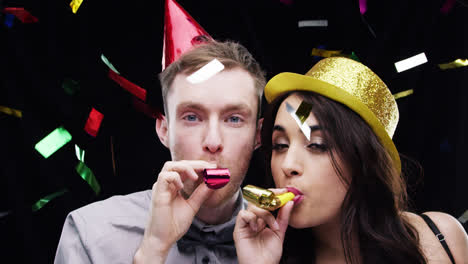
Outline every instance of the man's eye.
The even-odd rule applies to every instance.
[[[189,114],[191,115],[187,115],[182,119],[186,119],[185,120],[193,122],[198,120],[197,116],[193,114]]]
[[[240,117],[236,116],[232,116],[228,118],[228,121],[234,123],[238,123],[242,121]]]

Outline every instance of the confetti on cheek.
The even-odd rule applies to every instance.
[[[56,192],[46,196],[35,203],[32,207],[32,211],[35,212],[42,208],[44,206],[48,203],[55,198],[60,196],[67,192],[68,191],[67,189],[63,189],[63,190]]]
[[[360,10],[361,15],[365,14],[367,10],[367,0],[359,0],[359,4]]]
[[[87,133],[94,137],[96,137],[100,127],[101,123],[103,119],[104,115],[98,111],[94,108],[92,108],[86,123],[84,129]]]
[[[4,12],[8,14],[11,14],[18,18],[22,23],[34,23],[38,22],[38,19],[35,17],[33,15],[23,8],[13,7],[6,7],[8,8],[4,8]]]
[[[130,92],[131,93],[135,96],[143,101],[146,101],[146,90],[131,82],[121,76],[117,73],[110,69],[109,70],[108,75],[110,79],[111,79],[117,83],[123,88]]]
[[[419,54],[401,61],[395,63],[395,65],[397,72],[402,72],[420,65],[425,63],[428,61],[426,56],[425,53],[421,53]]]
[[[72,12],[76,14],[83,1],[84,0],[73,0],[70,2],[70,6],[72,10]]]
[[[20,118],[22,118],[22,111],[15,109],[3,106],[0,106],[0,112]]]
[[[299,28],[308,27],[327,27],[328,25],[328,20],[301,20],[303,21],[298,21],[298,26]]]
[[[461,67],[468,66],[468,59],[458,59],[454,61],[449,63],[441,64],[438,65],[440,69],[444,70],[449,69],[451,69]]]
[[[224,69],[224,65],[216,59],[213,59],[212,61],[205,65],[201,68],[187,77],[187,81],[188,81],[193,84],[201,83],[202,82],[207,80],[215,75]]]
[[[58,127],[48,135],[45,137],[35,145],[35,149],[46,159],[62,147],[72,139],[71,135],[66,129],[62,127]]]
[[[101,56],[101,60],[111,69],[115,72],[115,73],[120,74],[117,70],[103,54]]]
[[[14,22],[14,17],[16,17],[12,14],[7,14],[6,13],[5,18],[4,24],[9,28],[11,28],[12,27]]]
[[[414,93],[413,89],[411,89],[397,93],[393,95],[396,101],[397,98],[398,99],[409,96],[410,95]]]
[[[298,109],[296,110],[295,114],[299,119],[301,123],[301,125],[306,121],[312,109],[312,105],[303,101],[300,105]]]
[[[97,196],[100,192],[101,188],[97,180],[92,171],[88,168],[84,162],[84,158],[85,152],[80,148],[76,145],[75,146],[76,155],[79,161],[78,165],[76,166],[76,170],[79,175],[88,183],[95,193]]]
[[[309,126],[305,123],[301,123],[301,122],[299,118],[295,113],[296,112],[292,106],[287,102],[286,103],[286,109],[287,111],[292,117],[296,122],[308,140],[310,140],[310,136],[311,130]]]

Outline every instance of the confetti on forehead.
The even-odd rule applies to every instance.
[[[301,124],[303,124],[309,116],[312,109],[312,105],[304,101],[303,100],[299,107],[296,111],[295,113],[301,122]]]
[[[310,140],[310,136],[311,130],[309,126],[305,123],[301,123],[301,121],[297,115],[296,116],[296,112],[292,106],[287,102],[286,103],[286,109],[287,111],[292,117],[296,122],[308,140]]]
[[[187,77],[187,81],[188,81],[193,84],[201,83],[202,82],[207,80],[215,75],[224,69],[224,65],[216,59],[213,59],[212,61],[205,65],[201,68]]]

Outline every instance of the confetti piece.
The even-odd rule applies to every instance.
[[[224,65],[216,59],[213,59],[212,61],[208,63],[198,70],[187,77],[187,81],[194,84],[199,83],[200,83],[207,80],[224,69]]]
[[[56,192],[46,196],[47,197],[42,198],[38,201],[32,206],[32,210],[33,212],[37,211],[42,208],[42,207],[53,199],[62,195],[68,191],[67,189],[63,189],[63,190]]]
[[[110,69],[108,73],[109,78],[113,80],[117,83],[123,88],[134,95],[135,96],[143,101],[146,101],[146,90],[133,83],[129,81],[112,70]]]
[[[359,4],[360,10],[361,15],[365,14],[367,10],[367,0],[359,0]]]
[[[354,52],[354,50],[349,57],[349,58],[354,60],[358,62],[360,62],[359,58],[357,56]]]
[[[0,212],[0,218],[2,218],[10,214],[12,212],[8,211],[3,211],[5,212]]]
[[[72,8],[72,12],[76,14],[83,1],[84,0],[72,0],[70,3],[70,7]]]
[[[149,117],[152,118],[162,118],[162,115],[159,110],[143,102],[137,98],[133,98],[132,102],[135,109],[143,113]]]
[[[104,55],[103,53],[101,56],[101,60],[111,69],[116,73],[120,75],[120,74],[116,69]]]
[[[395,65],[397,72],[402,72],[420,65],[425,63],[428,61],[426,56],[424,52],[406,59],[400,61],[395,63]]]
[[[458,219],[462,224],[466,223],[468,220],[468,210],[466,210]]]
[[[313,48],[311,54],[312,56],[327,57],[332,57],[332,56],[341,54],[342,50],[327,50],[323,49]]]
[[[449,69],[451,69],[461,67],[468,66],[468,59],[458,59],[454,61],[449,63],[441,64],[438,65],[440,69],[444,70]]]
[[[414,92],[413,89],[409,89],[409,90],[404,91],[394,94],[393,95],[395,99],[395,100],[401,98],[411,95]]]
[[[306,27],[327,27],[328,25],[328,20],[304,20],[302,21],[298,21],[298,26],[299,28]]]
[[[75,150],[77,157],[79,161],[78,165],[76,166],[76,170],[79,175],[88,183],[95,193],[97,196],[100,192],[101,188],[97,180],[92,171],[88,168],[84,162],[84,157],[85,151],[80,148],[76,144],[75,146]]]
[[[15,109],[3,106],[0,106],[0,112],[20,118],[22,118],[22,111]]]
[[[12,14],[7,14],[6,13],[5,18],[4,24],[9,28],[11,28],[12,27],[14,22],[14,17],[16,17]]]
[[[80,89],[79,83],[76,81],[72,79],[66,78],[63,82],[62,87],[67,94],[72,95],[76,94]]]
[[[301,125],[306,121],[312,109],[312,105],[303,101],[298,108],[295,113],[296,115],[299,119],[301,123]]]
[[[293,0],[280,0],[280,2],[288,6],[292,5],[294,2]]]
[[[84,129],[87,133],[94,137],[96,137],[100,127],[104,115],[98,111],[94,108],[92,108],[86,123]]]
[[[444,14],[448,14],[451,10],[455,4],[456,2],[456,0],[446,0],[440,10],[440,12]]]
[[[310,140],[310,136],[311,130],[309,126],[306,123],[302,124],[300,120],[296,114],[294,113],[296,112],[292,106],[287,102],[286,103],[287,112],[290,113],[290,114],[299,126],[301,130],[304,134],[306,136],[307,140]]]
[[[5,9],[4,7],[4,12],[8,14],[11,14],[15,16],[23,23],[34,23],[38,22],[38,19],[35,17],[33,15],[23,8],[15,7],[6,7]]]
[[[71,141],[72,137],[68,131],[64,128],[62,126],[57,128],[48,135],[45,137],[35,145],[35,149],[42,155],[47,159],[50,156],[63,146],[70,141]]]

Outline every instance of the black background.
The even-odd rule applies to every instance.
[[[133,96],[107,77],[108,67],[99,59],[103,53],[124,77],[147,90],[149,104],[157,108],[161,106],[160,89],[156,74],[161,71],[164,1],[134,1],[85,0],[76,14],[72,13],[67,0],[13,1],[0,0],[2,7],[24,7],[40,20],[36,24],[23,24],[17,19],[10,29],[3,24],[4,17],[0,17],[0,105],[22,110],[22,119],[0,113],[0,212],[9,213],[0,218],[0,250],[2,257],[11,257],[16,263],[52,263],[64,219],[68,212],[89,203],[118,194],[125,194],[151,188],[163,163],[171,157],[158,140],[154,128],[154,120],[135,110],[132,104]],[[269,78],[282,71],[305,73],[316,61],[310,54],[312,48],[322,46],[330,50],[343,50],[347,53],[355,52],[361,61],[375,71],[387,84],[393,93],[413,89],[415,94],[397,100],[400,111],[400,120],[394,139],[400,153],[420,163],[421,168],[407,158],[403,160],[404,171],[411,173],[408,179],[413,211],[439,210],[458,217],[468,208],[466,190],[468,186],[467,161],[468,67],[441,71],[437,65],[468,56],[467,2],[459,0],[447,15],[439,11],[445,1],[368,0],[368,11],[361,16],[357,0],[297,1],[287,4],[276,0],[236,1],[207,0],[199,1],[178,1],[214,39],[239,41],[251,51],[265,69]],[[46,160],[34,149],[34,145],[58,126],[65,126],[74,139]],[[102,188],[98,197],[76,172],[75,144],[86,150],[85,162],[94,172]],[[89,136],[83,129],[92,106],[105,115],[97,138]],[[393,63],[425,51],[428,63],[398,74]],[[256,152],[245,183],[256,183],[263,171],[260,154]],[[68,193],[54,199],[37,212],[31,212],[31,206],[42,197],[66,188]],[[327,28],[298,28],[298,20],[328,19]],[[74,97],[65,93],[62,84],[66,78],[77,81],[81,89]]]

